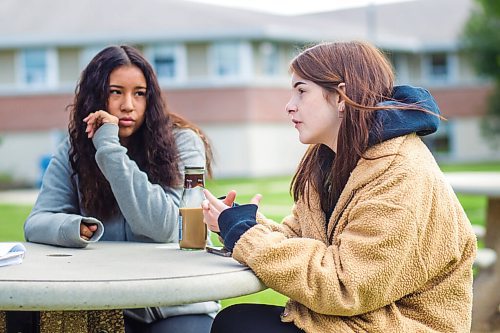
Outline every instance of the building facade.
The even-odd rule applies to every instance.
[[[288,63],[302,47],[318,41],[361,39],[371,41],[385,51],[395,67],[398,82],[426,87],[432,92],[446,118],[438,133],[428,138],[427,142],[438,158],[454,161],[500,159],[500,154],[489,146],[480,131],[480,120],[484,112],[490,84],[475,74],[459,46],[459,33],[472,7],[472,0],[421,0],[299,16],[281,16],[220,7],[179,0],[145,1],[140,9],[128,10],[129,1],[110,0],[105,2],[90,0],[84,6],[63,0],[27,1],[5,0],[0,15],[0,85],[0,173],[31,183],[38,183],[48,159],[66,133],[69,113],[65,108],[71,103],[80,72],[98,51],[110,44],[129,44],[140,48],[156,70],[168,107],[201,126],[213,143],[216,158],[215,175],[219,177],[291,174],[305,149],[298,141],[296,132],[283,109],[290,95]],[[16,15],[26,6],[32,6],[30,12],[44,11],[44,15],[24,16]],[[441,16],[453,6],[454,15]]]

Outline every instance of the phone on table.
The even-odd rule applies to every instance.
[[[206,246],[206,250],[208,253],[212,253],[218,255],[226,257],[230,257],[232,256],[232,252],[225,248],[226,247],[218,246]]]

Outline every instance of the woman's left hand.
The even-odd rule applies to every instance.
[[[92,138],[100,126],[105,123],[113,123],[117,125],[119,124],[119,119],[115,116],[103,110],[100,110],[95,112],[91,113],[86,117],[82,120],[87,123],[87,126],[85,132],[88,133],[88,138]]]

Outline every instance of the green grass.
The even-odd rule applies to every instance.
[[[12,205],[0,204],[0,241],[24,241],[23,224],[26,218],[29,214],[31,210],[31,206],[19,205]]]
[[[449,172],[472,171],[494,171],[499,172],[500,170],[500,162],[493,162],[489,163],[483,163],[479,164],[475,163],[467,164],[440,164],[441,169],[445,172]]]
[[[293,201],[289,193],[289,188],[291,176],[287,177],[279,177],[252,179],[224,179],[207,181],[207,187],[215,196],[222,196],[232,189],[237,190],[237,203],[247,203],[257,193],[263,194],[259,209],[266,216],[276,221],[281,221],[283,217],[289,214]],[[0,241],[23,241],[23,222],[31,210],[30,206],[0,205]],[[485,196],[458,195],[459,199],[469,218],[473,224],[484,224],[487,201]],[[268,289],[255,294],[223,300],[222,307],[238,303],[259,303],[281,305],[285,303],[286,297],[272,290]],[[468,171],[500,171],[500,161],[499,163],[455,165],[441,165],[444,172]],[[216,238],[212,236],[214,243],[219,243]]]

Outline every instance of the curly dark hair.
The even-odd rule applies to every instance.
[[[71,113],[68,127],[69,131],[71,146],[69,157],[74,173],[78,178],[78,185],[81,196],[81,204],[87,214],[104,219],[117,213],[119,208],[110,186],[95,161],[96,150],[91,140],[88,139],[85,131],[86,125],[83,119],[90,113],[99,110],[106,110],[109,93],[109,81],[111,72],[120,66],[137,66],[145,76],[147,86],[146,95],[146,108],[144,124],[132,135],[127,147],[129,157],[136,162],[139,168],[147,174],[149,181],[163,187],[180,185],[181,181],[178,166],[179,159],[173,129],[185,125],[200,134],[200,130],[179,116],[169,112],[163,100],[162,95],[155,72],[149,63],[138,50],[130,46],[110,46],[102,50],[94,57],[83,71],[75,91],[74,103],[68,106]],[[201,136],[206,146],[207,166],[210,172],[211,149],[205,137]]]

